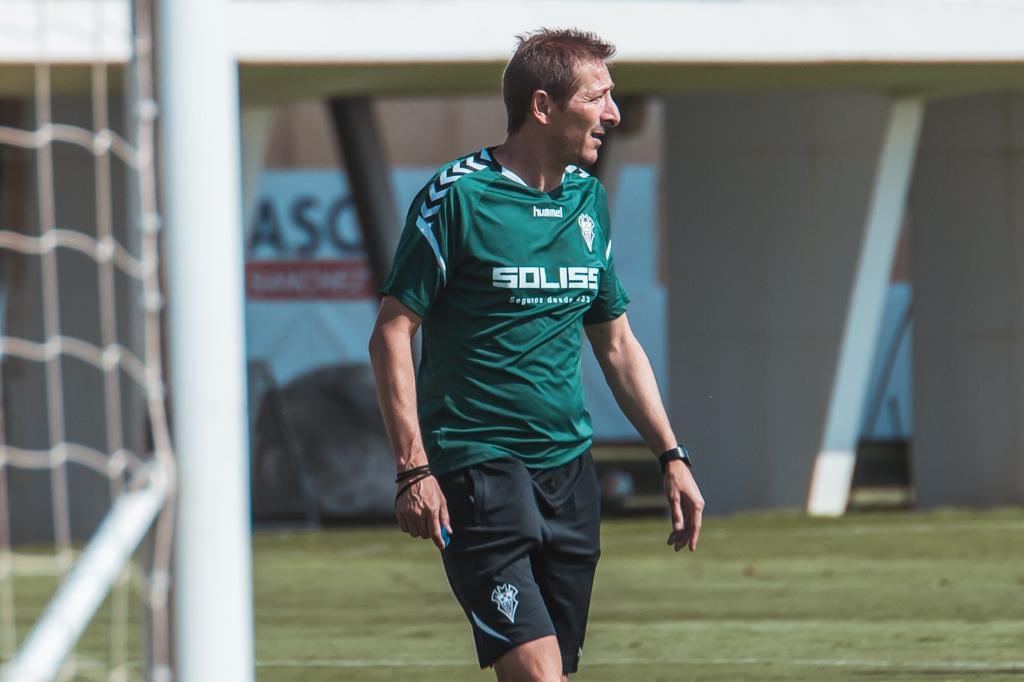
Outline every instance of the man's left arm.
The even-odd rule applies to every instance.
[[[678,442],[671,428],[648,357],[631,330],[626,315],[622,314],[613,320],[585,326],[585,331],[608,384],[619,406],[656,456],[675,447]],[[672,512],[672,529],[667,541],[677,551],[687,545],[692,552],[696,549],[701,525],[704,501],[688,466],[680,460],[668,461],[663,478],[664,490]]]

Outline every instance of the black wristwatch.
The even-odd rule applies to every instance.
[[[688,468],[692,469],[692,462],[685,447],[679,445],[661,454],[658,458],[661,466],[662,472],[664,474],[670,461],[678,460],[683,462]]]

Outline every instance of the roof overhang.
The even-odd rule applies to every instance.
[[[514,48],[514,35],[541,26],[578,26],[598,33],[618,46],[614,72],[619,93],[631,93],[867,90],[933,96],[1024,89],[1024,3],[1006,0],[623,0],[230,0],[230,46],[240,65],[242,94],[246,101],[270,103],[337,95],[485,94],[498,92],[501,68]],[[57,90],[88,85],[88,64],[123,65],[129,53],[130,10],[128,0],[65,0],[43,3],[32,0],[5,0],[0,23],[0,93],[31,93],[34,61],[53,63]]]
[[[1024,88],[1024,3],[1003,1],[909,0],[868,1],[762,0],[733,1],[667,0],[490,0],[482,3],[463,0],[394,0],[389,2],[300,0],[234,0],[232,42],[241,66],[242,91],[249,101],[273,101],[338,94],[382,95],[498,92],[502,69],[514,47],[514,35],[542,26],[579,26],[596,32],[619,47],[614,74],[619,92],[665,92],[817,90],[869,90],[934,96]]]

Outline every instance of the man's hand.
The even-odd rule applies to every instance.
[[[670,506],[672,521],[672,530],[667,539],[667,545],[673,545],[676,552],[687,545],[691,552],[696,550],[702,521],[702,514],[705,504],[702,496],[689,468],[681,461],[675,460],[668,463],[663,479],[664,490]]]
[[[422,443],[417,414],[415,374],[411,345],[421,323],[421,317],[393,297],[385,296],[382,301],[369,346],[370,357],[376,382],[378,401],[395,455],[396,467],[400,472],[409,472],[410,481],[421,475],[413,469],[426,469],[427,459]],[[409,481],[399,482],[401,493],[396,500],[395,511],[401,530],[415,537],[431,538],[439,549],[445,549],[441,528],[451,533],[446,503],[437,481],[431,474],[402,490]]]
[[[672,431],[649,360],[630,328],[626,313],[613,320],[584,327],[609,386],[619,406],[655,454],[679,442]],[[704,502],[699,490],[688,468],[680,461],[670,461],[667,466],[664,478],[664,490],[671,507],[672,527],[667,544],[674,545],[676,551],[687,545],[693,552],[697,545]]]
[[[443,550],[446,546],[441,534],[442,525],[450,537],[452,533],[445,498],[434,476],[428,476],[410,487],[400,495],[396,502],[396,516],[401,530],[415,537],[433,540],[438,549]]]

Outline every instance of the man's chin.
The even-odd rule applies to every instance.
[[[598,159],[598,150],[589,150],[577,156],[579,157],[573,162],[577,167],[586,169],[594,165]]]

